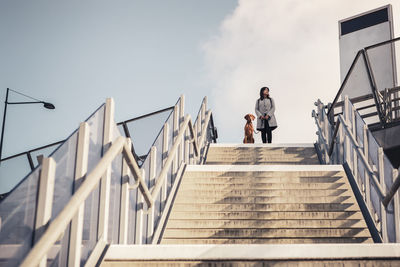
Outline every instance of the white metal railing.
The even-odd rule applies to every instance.
[[[317,134],[318,138],[317,145],[320,152],[323,163],[328,164],[347,164],[362,195],[375,226],[379,233],[383,242],[400,242],[400,212],[399,208],[400,204],[399,197],[396,186],[400,178],[398,170],[394,168],[389,160],[384,154],[382,147],[380,147],[360,115],[346,95],[344,101],[343,115],[339,113],[336,123],[336,127],[330,124],[324,105],[319,99],[316,103],[317,111],[313,110],[313,115],[318,129]]]
[[[207,99],[204,98],[195,123],[193,125],[189,115],[184,116],[184,97],[181,96],[163,127],[143,165],[139,168],[131,152],[131,140],[121,136],[114,121],[114,105],[112,99],[108,99],[103,109],[99,109],[100,115],[104,113],[104,121],[82,123],[76,134],[72,135],[76,149],[72,151],[74,164],[73,193],[57,214],[52,217],[54,203],[59,197],[59,193],[54,193],[54,184],[64,169],[57,172],[59,165],[65,163],[65,155],[54,161],[52,157],[43,159],[43,163],[40,167],[40,181],[36,212],[36,218],[34,234],[34,245],[26,256],[20,255],[24,259],[21,266],[44,266],[49,262],[57,266],[94,266],[108,243],[125,244],[144,244],[157,243],[179,181],[187,164],[202,164],[204,160],[204,152],[209,142],[213,142],[209,131],[213,131],[211,110],[206,110]],[[101,141],[103,154],[99,157],[93,154],[94,144],[94,138]],[[10,265],[17,265],[21,262],[15,259],[19,248],[7,263]],[[93,134],[93,128],[100,129],[101,133]],[[0,253],[3,260],[7,256]],[[10,248],[6,244],[3,248]]]

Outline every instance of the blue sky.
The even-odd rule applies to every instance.
[[[113,97],[116,103],[116,120],[121,121],[172,105],[182,93],[186,98],[186,111],[194,116],[203,97],[207,95],[219,132],[220,142],[241,142],[243,137],[244,113],[254,113],[254,103],[260,87],[266,85],[270,87],[277,106],[278,129],[274,133],[274,142],[283,143],[314,142],[316,129],[310,115],[315,99],[320,98],[325,102],[331,101],[339,88],[339,75],[338,20],[390,3],[378,0],[323,0],[241,0],[168,0],[164,1],[144,0],[87,1],[1,0],[0,5],[0,98],[4,99],[7,87],[53,103],[58,107],[52,112],[37,106],[9,106],[8,112],[3,155],[7,156],[65,138],[108,97]],[[395,22],[395,37],[399,29],[399,2],[393,3]],[[10,101],[26,101],[21,97],[12,93]]]
[[[27,106],[9,106],[8,110],[3,155],[6,156],[65,138],[108,97],[113,97],[116,103],[116,121],[124,120],[173,105],[182,93],[186,95],[186,111],[193,114],[197,111],[203,97],[211,93],[211,86],[205,78],[206,72],[202,53],[202,44],[218,33],[220,22],[236,7],[236,1],[231,0],[215,1],[211,0],[199,1],[132,1],[91,1],[43,1],[1,0],[0,5],[0,98],[4,100],[7,87],[56,104],[56,110],[50,111],[43,109],[38,105]],[[11,100],[20,101],[30,100],[10,93]],[[3,102],[0,107],[3,111]]]

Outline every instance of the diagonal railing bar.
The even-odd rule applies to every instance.
[[[151,193],[153,199],[155,199],[158,195],[163,184],[166,178],[167,171],[168,171],[174,158],[177,151],[178,147],[181,143],[183,137],[187,128],[189,128],[193,136],[193,132],[194,134],[193,126],[191,122],[191,120],[190,115],[187,115],[182,125],[176,138],[176,141],[172,147],[170,151],[163,167],[158,177],[156,184]],[[192,141],[194,146],[194,150],[197,158],[199,152],[198,145],[195,138],[193,138]]]

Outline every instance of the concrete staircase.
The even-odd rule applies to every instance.
[[[293,146],[251,145],[230,146],[210,145],[205,166],[188,166],[183,177],[160,244],[271,244],[338,243],[373,243],[372,239],[342,166],[319,165],[317,155],[312,145]]]
[[[101,266],[277,266],[393,266],[399,264],[400,254],[400,245],[374,244],[359,207],[354,196],[345,173],[341,165],[320,165],[313,145],[222,145],[212,144],[209,149],[205,165],[193,165],[187,166],[181,181],[159,245],[111,245]]]

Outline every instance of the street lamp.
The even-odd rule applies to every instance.
[[[0,148],[0,161],[1,163],[2,155],[3,139],[5,126],[6,114],[7,109],[7,105],[27,104],[43,104],[43,108],[44,107],[47,109],[55,109],[55,106],[52,104],[48,102],[42,101],[26,95],[11,89],[7,88],[5,103],[3,118],[1,135]],[[29,98],[34,100],[36,101],[24,102],[8,102],[8,97],[9,91],[11,91]]]

